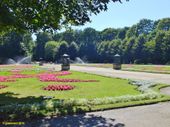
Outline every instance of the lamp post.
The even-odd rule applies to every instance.
[[[69,55],[65,54],[62,56],[62,62],[61,69],[62,71],[66,71],[70,70],[70,59]]]
[[[121,70],[121,56],[118,54],[117,53],[114,57],[114,60],[113,69],[117,70]]]

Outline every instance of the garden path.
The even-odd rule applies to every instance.
[[[110,68],[106,68],[92,67],[76,66],[71,66],[71,70],[77,71],[86,72],[90,73],[104,76],[113,77],[129,79],[146,80],[158,83],[161,83],[170,84],[170,74],[162,74],[152,73],[140,72],[124,71],[118,70],[114,70]]]
[[[170,127],[170,111],[169,106],[170,108],[170,102],[165,102],[167,103],[160,103],[158,104],[141,106],[133,107],[118,109],[104,111],[94,112],[84,114],[67,116],[63,117],[46,118],[26,123],[25,127],[30,127],[34,126],[39,127]]]

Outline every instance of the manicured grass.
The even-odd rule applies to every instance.
[[[162,95],[159,93],[160,88],[167,87],[168,85],[161,84],[157,85],[152,88],[160,96],[156,97],[152,91],[152,95],[148,96],[143,96],[149,93],[143,93],[139,92],[139,90],[137,86],[129,84],[129,81],[124,79],[112,78],[101,76],[85,73],[72,71],[70,75],[58,76],[61,79],[69,79],[92,80],[97,80],[98,82],[53,82],[41,82],[38,77],[30,78],[23,78],[19,79],[15,82],[0,82],[0,85],[4,85],[9,86],[3,89],[0,89],[0,113],[3,115],[0,115],[0,119],[6,120],[11,119],[24,119],[42,116],[55,115],[62,115],[78,113],[101,110],[139,105],[150,104],[166,101],[170,101],[170,96],[166,95]],[[73,90],[63,91],[50,91],[44,90],[42,88],[51,84],[60,84],[76,86]],[[31,68],[33,69],[22,70],[21,74],[30,74],[32,75],[44,73],[59,73],[53,71],[40,68],[36,67]],[[12,75],[13,72],[9,71],[0,71],[0,76],[7,76]],[[44,96],[49,97],[47,96],[54,97],[51,99],[43,99]]]
[[[11,74],[11,72],[7,71],[0,71],[0,76],[7,76]]]
[[[80,72],[72,72],[72,74],[67,76],[60,76],[60,78],[73,79],[81,79],[83,80],[88,79],[86,80],[93,79],[100,81],[98,82],[85,82],[69,83],[65,83],[45,82],[41,82],[36,78],[20,79],[19,78],[17,82],[12,82],[2,83],[0,83],[8,86],[8,87],[0,90],[0,95],[6,93],[12,93],[11,95],[18,98],[25,98],[30,96],[34,97],[47,96],[54,96],[56,100],[57,99],[81,98],[85,98],[90,99],[94,98],[111,97],[115,97],[125,95],[135,95],[140,94],[140,92],[136,90],[136,86],[129,85],[127,80],[120,79],[116,79],[99,76]],[[75,89],[68,91],[46,91],[41,89],[49,84],[69,84],[75,86]],[[8,101],[6,98],[0,97],[0,104],[6,104],[13,103],[13,101]],[[24,73],[36,74],[32,71],[24,71]]]
[[[122,70],[127,71],[133,71],[146,72],[155,73],[159,73],[170,74],[170,66],[166,65],[144,65],[128,64],[122,64]],[[113,68],[113,64],[75,64],[78,66],[86,66],[105,68]]]
[[[166,65],[134,65],[136,64],[132,65],[130,64],[127,64],[123,65],[123,66],[122,70],[135,71],[148,72],[157,73],[161,73],[170,74],[170,66]]]

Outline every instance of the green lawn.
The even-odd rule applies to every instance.
[[[68,83],[50,82],[42,82],[37,78],[25,78],[19,79],[15,82],[0,82],[0,85],[7,85],[8,87],[0,90],[0,114],[3,114],[0,118],[5,120],[10,119],[21,119],[39,116],[56,115],[61,115],[77,113],[88,111],[92,111],[101,110],[120,107],[125,107],[129,106],[155,103],[163,101],[167,101],[170,100],[170,96],[160,94],[159,89],[163,87],[167,87],[169,85],[157,85],[151,89],[156,92],[156,95],[153,91],[150,95],[147,93],[142,93],[139,91],[137,86],[129,84],[129,81],[124,79],[112,78],[106,77],[90,74],[79,72],[70,72],[73,74],[63,76],[59,76],[59,78],[64,79],[70,79],[93,80],[98,80],[98,82],[72,82]],[[42,89],[49,84],[67,84],[75,86],[74,90],[62,91],[47,91]],[[22,69],[22,74],[33,74],[33,75],[42,73],[46,72],[45,70],[37,67],[33,67],[33,69]],[[9,71],[0,71],[0,76],[9,76],[13,73]],[[43,96],[49,96],[54,97],[51,99],[44,99]],[[59,73],[57,72],[47,71],[50,73]],[[14,67],[10,69],[16,69]]]
[[[9,93],[14,97],[21,98],[25,98],[30,96],[34,97],[47,96],[54,96],[56,100],[57,99],[81,98],[86,98],[90,99],[94,98],[111,97],[115,97],[125,95],[136,95],[141,93],[135,89],[136,87],[129,84],[128,85],[128,80],[116,79],[110,78],[79,72],[72,72],[72,74],[67,76],[60,76],[60,78],[69,79],[69,78],[74,79],[85,79],[87,80],[92,79],[99,80],[99,82],[87,82],[67,83],[62,83],[48,82],[44,82],[38,81],[40,80],[36,78],[20,79],[16,82],[0,83],[8,86],[7,88],[3,89],[0,90],[0,99],[0,105],[9,103],[13,103],[13,101],[9,101],[5,98],[1,96],[2,94]],[[67,84],[74,85],[75,89],[67,91],[46,91],[41,89],[49,84]],[[24,74],[35,74],[35,71],[25,71]],[[0,75],[4,74],[6,72],[0,72]],[[16,101],[15,98],[14,101]],[[20,100],[19,98],[18,101]]]

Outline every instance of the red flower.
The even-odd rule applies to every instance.
[[[62,91],[65,90],[63,91],[67,90],[71,90],[75,88],[74,86],[68,85],[63,85],[51,84],[53,85],[48,85],[48,86],[43,88],[44,90],[53,91],[60,90],[58,91]]]
[[[6,88],[8,86],[2,85],[0,85],[0,89]]]

